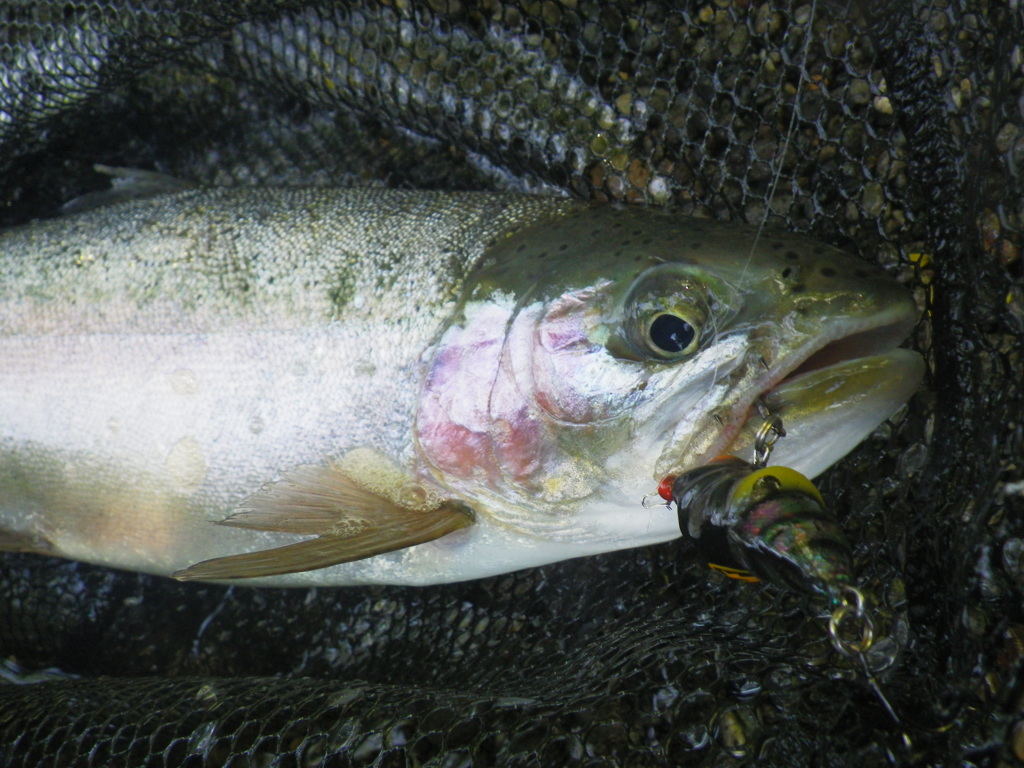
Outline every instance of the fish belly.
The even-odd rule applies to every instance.
[[[61,556],[164,574],[197,560],[267,543],[265,534],[211,525],[231,513],[242,500],[287,469],[321,462],[354,446],[366,446],[408,462],[412,421],[420,376],[416,359],[383,361],[359,330],[335,326],[318,329],[251,333],[137,334],[3,338],[0,347],[0,528],[42,534]]]
[[[165,334],[0,339],[0,353],[6,363],[0,375],[0,530],[46,543],[36,551],[109,566],[165,575],[203,560],[276,547],[304,539],[300,536],[217,525],[249,496],[287,469],[321,463],[355,448],[369,448],[416,473],[412,428],[422,373],[419,357],[381,359],[381,350],[398,348],[399,344],[366,345],[367,329],[336,326],[307,331],[184,335]],[[477,578],[564,559],[569,545],[574,557],[620,548],[627,542],[582,536],[547,540],[510,528],[479,513],[473,526],[435,541],[361,561],[305,572],[244,580],[247,585],[433,584]],[[628,544],[666,539],[655,519],[662,510],[639,510]],[[388,341],[388,330],[376,328],[376,338]]]

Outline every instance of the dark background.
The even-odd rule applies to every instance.
[[[889,666],[878,680],[903,722],[897,727],[857,671],[829,647],[824,620],[796,597],[708,575],[685,542],[580,560],[472,583],[425,589],[258,590],[189,584],[24,555],[0,558],[0,766],[553,765],[1015,765],[1024,757],[1021,669],[1024,572],[1022,189],[1024,154],[1024,17],[1011,2],[836,3],[511,1],[171,3],[0,3],[0,224],[56,214],[65,201],[110,183],[92,164],[154,169],[202,184],[358,184],[457,189],[519,189],[631,204],[671,205],[681,212],[756,223],[813,234],[884,268],[915,291],[923,316],[911,342],[929,361],[928,389],[818,482],[854,544],[859,579],[875,604]]]

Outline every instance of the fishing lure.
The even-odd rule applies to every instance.
[[[762,580],[799,593],[827,597],[831,608],[827,629],[833,646],[841,655],[856,663],[872,691],[898,726],[904,725],[883,692],[867,656],[875,641],[875,630],[863,592],[855,584],[850,546],[837,520],[812,482],[800,472],[784,466],[767,466],[773,444],[786,433],[779,418],[765,411],[765,420],[756,437],[754,462],[727,455],[677,476],[666,476],[659,485],[658,496],[676,506],[680,530],[695,541],[711,567],[735,579],[750,581]],[[905,747],[912,745],[908,733],[901,733]]]
[[[680,475],[671,482],[671,497],[677,507],[680,529],[694,539],[712,566],[735,578],[764,580],[798,592],[825,595],[834,606],[842,602],[853,583],[850,548],[838,522],[811,481],[795,470],[780,466],[761,467],[733,456],[727,456]]]
[[[835,516],[829,510],[816,486],[803,474],[786,466],[767,466],[774,444],[786,434],[780,417],[761,405],[764,420],[755,437],[753,463],[728,455],[681,474],[666,476],[658,487],[658,496],[676,506],[680,530],[694,540],[712,568],[738,580],[757,581],[762,579],[799,593],[825,595],[834,607],[848,601],[853,585],[850,547]]]

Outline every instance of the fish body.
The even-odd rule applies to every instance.
[[[320,189],[206,189],[154,197],[9,230],[0,239],[0,549],[37,552],[165,575],[211,559],[221,567],[184,570],[187,578],[248,578],[247,584],[444,583],[673,538],[681,534],[673,512],[639,502],[667,471],[684,471],[749,444],[754,400],[774,398],[791,434],[773,457],[812,477],[844,454],[908,398],[922,375],[920,356],[896,348],[915,320],[914,306],[903,288],[864,264],[814,241],[770,234],[755,244],[752,230],[651,210],[598,207],[561,199],[503,195]]]

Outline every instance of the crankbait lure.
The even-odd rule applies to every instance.
[[[817,488],[802,474],[785,466],[760,467],[729,455],[679,476],[672,482],[671,495],[677,507],[680,529],[694,539],[710,563],[729,574],[743,579],[744,572],[798,592],[826,595],[833,605],[841,603],[853,582],[849,545],[836,519],[827,508]]]
[[[867,656],[875,641],[875,630],[863,592],[854,583],[850,547],[837,520],[812,482],[805,475],[785,466],[767,466],[773,444],[786,433],[779,417],[763,409],[764,421],[755,438],[753,463],[728,455],[679,475],[666,476],[659,485],[658,495],[677,510],[680,530],[694,540],[712,567],[735,579],[751,581],[763,580],[795,592],[826,597],[831,607],[828,629],[833,648],[859,666],[867,684],[898,726],[903,724],[881,689]],[[902,735],[906,747],[912,743],[905,731]]]
[[[677,476],[667,476],[658,487],[658,496],[676,506],[680,530],[695,541],[712,567],[733,578],[752,582],[761,579],[800,593],[825,595],[834,607],[847,601],[853,584],[850,549],[840,525],[811,481],[798,471],[782,466],[766,466],[775,442],[786,434],[780,418],[764,409],[764,421],[755,438],[753,463],[728,455]]]

